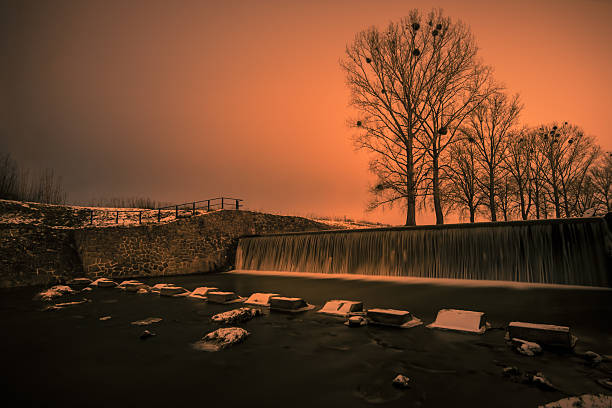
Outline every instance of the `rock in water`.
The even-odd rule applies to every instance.
[[[156,336],[156,334],[155,333],[148,330],[144,330],[142,334],[140,335],[140,339],[143,340],[147,339],[148,338]]]
[[[583,394],[585,395],[565,398],[539,407],[540,408],[575,408],[579,407],[588,408],[608,408],[612,406],[612,397],[602,394],[595,395],[591,394]]]
[[[229,324],[234,324],[249,321],[255,317],[263,314],[261,310],[247,307],[243,307],[241,308],[235,309],[222,313],[212,316],[212,320],[218,323]]]
[[[104,288],[109,288],[117,286],[116,282],[110,279],[106,278],[99,278],[91,283],[90,285],[99,287]]]
[[[396,387],[401,388],[406,388],[410,386],[410,379],[402,374],[398,374],[394,379],[392,384]]]
[[[536,343],[527,341],[521,339],[513,338],[512,341],[513,345],[517,351],[521,354],[528,356],[534,356],[537,354],[541,354],[542,350],[541,346]]]
[[[598,354],[592,351],[588,351],[581,355],[589,363],[594,366],[597,365],[603,361],[603,358]]]
[[[84,286],[88,285],[92,283],[92,280],[87,278],[74,278],[67,282],[68,285],[83,286]]]
[[[367,324],[367,319],[362,316],[353,316],[349,318],[345,324],[350,327],[360,327]]]
[[[39,299],[41,300],[48,301],[56,297],[59,297],[69,293],[75,293],[69,286],[61,285],[57,285],[39,293],[35,297],[35,299]]]
[[[220,350],[241,342],[245,340],[250,333],[242,328],[234,327],[227,328],[222,328],[206,334],[202,339],[193,345],[195,349],[206,351],[218,351]]]
[[[155,317],[151,317],[149,318],[137,321],[135,321],[131,323],[132,325],[143,326],[159,322],[163,320],[162,318]]]

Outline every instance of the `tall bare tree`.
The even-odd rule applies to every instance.
[[[407,17],[389,24],[384,31],[374,27],[359,33],[346,50],[345,56],[340,63],[346,74],[347,83],[351,92],[351,105],[358,110],[359,116],[350,124],[358,130],[355,145],[374,154],[369,169],[378,177],[378,183],[371,189],[374,194],[370,208],[401,202],[406,204],[406,225],[415,225],[416,198],[423,195],[424,155],[439,158],[440,148],[445,149],[456,130],[449,134],[448,125],[457,124],[481,98],[480,87],[488,77],[490,70],[475,62],[476,48],[468,28],[461,23],[454,23],[438,9],[425,14],[413,9]],[[427,134],[433,135],[434,143],[428,142]],[[435,145],[435,153],[430,154]],[[448,134],[444,140],[439,138]]]
[[[577,126],[565,122],[561,125],[555,123],[540,127],[540,141],[538,146],[545,159],[545,170],[541,173],[550,193],[550,200],[553,206],[557,218],[579,215],[576,208],[581,192],[590,170],[599,154],[599,148],[594,142],[593,138],[585,135],[583,131]]]
[[[535,135],[533,131],[524,126],[520,131],[510,134],[507,143],[506,154],[503,160],[503,166],[509,178],[512,185],[513,194],[510,198],[516,211],[523,220],[527,220],[529,215],[534,198],[533,195],[533,176],[532,172],[535,150]]]
[[[447,177],[444,171],[448,171],[448,155],[444,156],[446,149],[454,143],[457,136],[461,134],[459,130],[464,120],[494,92],[500,89],[493,81],[491,68],[482,64],[477,57],[478,49],[469,28],[459,21],[453,25],[449,19],[444,19],[442,32],[434,37],[436,57],[434,61],[434,68],[438,73],[432,85],[428,101],[428,118],[423,120],[423,131],[417,134],[416,138],[427,154],[426,165],[428,170],[426,182],[431,184],[431,193],[437,224],[444,224],[444,215],[441,196],[443,179]]]
[[[0,199],[9,199],[14,200],[18,199],[18,168],[17,164],[10,154],[7,153],[0,155]]]
[[[462,218],[466,211],[469,215],[469,219],[472,224],[475,220],[475,216],[482,202],[482,195],[480,192],[478,180],[480,177],[475,157],[475,149],[473,145],[473,140],[469,141],[465,138],[459,140],[450,147],[450,152],[451,160],[447,170],[448,178],[446,198],[449,200],[449,205],[458,211]]]
[[[510,96],[500,91],[492,94],[484,103],[477,107],[467,121],[466,125],[461,129],[467,138],[474,143],[477,161],[484,171],[484,178],[479,180],[485,199],[485,205],[489,211],[491,221],[497,221],[497,210],[496,196],[500,181],[503,177],[504,169],[502,165],[506,151],[508,134],[516,124],[522,108],[518,94]]]
[[[606,213],[612,211],[612,152],[606,152],[600,159],[596,166],[592,169],[590,178],[595,192],[595,201],[594,205],[598,212],[599,213]]]

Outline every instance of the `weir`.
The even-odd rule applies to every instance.
[[[612,228],[604,217],[521,221],[351,230],[340,230],[248,236],[239,240],[236,256],[236,269],[324,273],[329,274],[350,274],[436,278],[492,280],[610,287],[612,283],[612,261],[610,253],[612,245]]]

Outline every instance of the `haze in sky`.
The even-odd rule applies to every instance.
[[[312,214],[346,216],[402,225],[406,217],[401,208],[365,213],[369,186],[374,180],[368,171],[368,155],[354,150],[346,120],[353,115],[344,76],[338,62],[356,33],[373,25],[381,27],[408,14],[413,7],[426,11],[439,6],[453,19],[461,19],[472,28],[485,63],[494,66],[497,78],[512,93],[519,92],[525,106],[520,124],[533,125],[554,121],[568,121],[581,126],[607,150],[612,149],[612,137],[608,129],[612,96],[612,23],[612,2],[592,0],[468,1],[166,1],[4,1],[0,6],[0,151],[10,153],[23,166],[33,168],[52,167],[63,179],[70,202],[81,203],[99,197],[142,196],[173,203],[224,196],[243,198],[249,209],[300,215]],[[419,224],[436,222],[431,214],[425,213],[418,218]]]

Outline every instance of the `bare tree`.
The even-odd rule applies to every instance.
[[[355,145],[374,154],[369,169],[378,177],[378,182],[371,190],[374,194],[370,208],[406,201],[406,225],[415,225],[416,197],[423,196],[424,156],[435,144],[435,153],[429,157],[439,157],[440,150],[448,145],[454,131],[443,141],[439,137],[449,133],[440,130],[458,122],[481,97],[479,87],[488,77],[490,70],[475,63],[476,48],[469,30],[461,23],[454,23],[439,10],[424,15],[413,9],[406,18],[391,23],[382,31],[374,27],[358,33],[354,41],[346,49],[346,54],[340,63],[346,74],[347,83],[351,92],[351,105],[359,111],[359,116],[350,124],[360,132],[355,138]],[[434,145],[427,141],[427,134],[433,135]],[[420,134],[424,139],[418,140]]]
[[[508,134],[516,123],[522,108],[518,94],[511,97],[502,92],[495,92],[482,104],[476,108],[462,130],[468,139],[474,143],[477,161],[484,171],[484,178],[479,180],[485,199],[485,205],[489,211],[491,221],[497,221],[497,210],[496,195],[504,169],[502,165],[506,151]]]
[[[475,220],[475,215],[479,207],[482,203],[482,194],[480,193],[478,181],[480,176],[475,157],[475,149],[472,142],[466,139],[462,139],[450,146],[450,154],[451,158],[447,173],[449,175],[448,180],[446,197],[449,201],[449,205],[458,210],[462,218],[466,211],[469,215],[469,219],[472,224]]]
[[[587,179],[589,171],[599,154],[599,148],[594,142],[593,138],[585,135],[583,131],[577,126],[564,122],[564,125],[553,124],[540,127],[540,142],[537,146],[541,149],[541,153],[545,158],[545,170],[542,175],[550,193],[555,212],[555,216],[559,218],[563,216],[568,217],[578,215],[577,206],[583,186]]]
[[[513,194],[509,197],[517,212],[523,220],[527,220],[529,215],[534,198],[533,195],[533,177],[532,172],[535,149],[534,145],[535,141],[535,136],[533,131],[524,127],[520,131],[510,134],[507,142],[506,153],[503,159],[503,166],[508,177],[512,185]]]
[[[18,168],[17,164],[9,153],[0,155],[0,199],[18,200]]]
[[[612,152],[608,152],[601,157],[599,161],[592,170],[590,180],[594,189],[595,199],[594,206],[599,213],[606,213],[612,211]]]
[[[433,83],[427,100],[428,108],[428,118],[423,118],[423,131],[415,136],[426,152],[427,170],[426,189],[431,192],[437,224],[444,224],[444,216],[441,195],[443,181],[446,177],[445,173],[448,169],[448,160],[444,160],[445,150],[454,143],[457,136],[461,134],[459,130],[464,120],[494,92],[500,89],[492,81],[491,68],[482,64],[477,58],[478,49],[469,28],[460,22],[454,24],[448,19],[444,19],[442,31],[433,38],[436,56],[433,67],[438,73]]]

